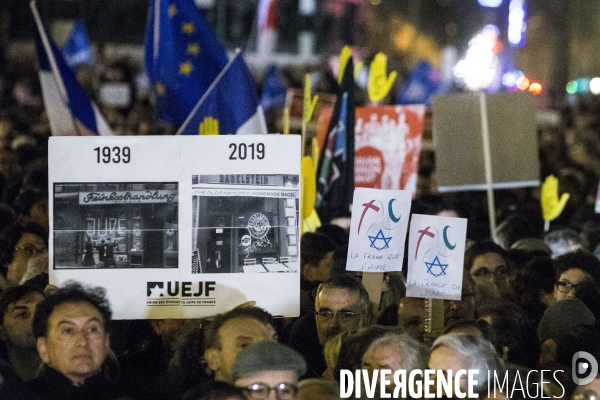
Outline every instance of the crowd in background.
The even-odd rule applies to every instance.
[[[570,372],[574,353],[585,350],[600,361],[600,219],[594,210],[600,174],[600,102],[593,96],[562,107],[558,124],[538,126],[540,179],[552,174],[559,178],[559,193],[571,194],[564,210],[545,233],[541,211],[539,187],[496,191],[497,232],[490,232],[484,192],[438,194],[435,188],[435,151],[422,151],[417,195],[410,210],[414,213],[451,215],[469,218],[461,301],[444,301],[445,333],[437,338],[425,330],[426,300],[405,297],[405,273],[385,274],[379,310],[372,310],[360,276],[345,273],[348,233],[338,226],[326,224],[301,238],[301,316],[292,320],[275,318],[248,303],[227,313],[201,320],[110,321],[110,310],[101,290],[92,291],[75,285],[48,292],[48,201],[47,140],[50,132],[33,58],[0,59],[0,342],[0,393],[8,398],[110,398],[168,399],[261,398],[277,393],[280,399],[316,399],[339,398],[340,370],[349,369],[480,369],[479,396],[485,397],[487,371],[509,374],[511,386],[498,395],[510,398],[539,398],[540,393],[562,397],[600,395],[599,379],[578,390]],[[133,96],[129,107],[121,108],[99,103],[101,111],[117,135],[171,134],[173,129],[157,120],[139,66],[127,59],[111,59],[100,54],[96,64],[80,67],[77,76],[94,99],[100,82],[121,82],[129,85]],[[99,364],[78,381],[63,370],[60,356],[48,355],[55,312],[66,312],[71,305],[88,305],[99,324],[91,334],[98,340]],[[305,68],[288,68],[283,71],[289,87],[301,88]],[[335,80],[330,72],[320,67],[319,92],[334,92]],[[282,110],[273,110],[270,131],[276,131]],[[520,374],[524,390],[513,390],[512,383]],[[66,388],[56,386],[67,376]],[[540,376],[540,370],[553,371],[548,376]],[[45,319],[36,310],[47,308]],[[110,333],[110,346],[101,340]]]

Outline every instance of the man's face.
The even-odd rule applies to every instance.
[[[454,322],[461,320],[475,320],[475,297],[474,288],[471,282],[472,281],[463,275],[461,295],[461,300],[444,300],[444,316],[445,326],[447,326]]]
[[[49,318],[47,336],[38,338],[37,345],[40,356],[43,362],[52,368],[62,373],[74,383],[80,384],[87,378],[99,372],[109,350],[109,336],[105,329],[105,322],[101,313],[95,306],[86,302],[76,302],[72,303],[63,303],[55,307]]]
[[[315,308],[317,312],[329,312],[333,313],[332,318],[328,320],[316,314],[316,322],[318,335],[320,343],[323,344],[329,339],[340,333],[357,329],[368,323],[368,317],[361,315],[360,302],[360,293],[341,288],[325,288],[318,295],[315,302]],[[354,313],[354,315],[346,314],[345,316],[339,313]]]
[[[560,275],[558,282],[554,288],[554,293],[556,301],[564,300],[570,298],[575,298],[576,296],[577,286],[581,284],[585,280],[592,280],[591,276],[584,271],[578,268],[573,268],[567,270]],[[566,283],[574,286],[564,285]]]
[[[292,371],[261,371],[238,379],[234,382],[235,386],[244,389],[247,399],[252,400],[272,399],[285,400],[294,400],[297,398],[296,394],[297,390],[298,376],[296,372]],[[248,389],[253,387],[253,391]]]
[[[219,330],[218,334],[221,346],[221,350],[212,348],[205,351],[205,359],[210,369],[215,372],[215,380],[225,382],[229,382],[230,378],[231,368],[239,352],[244,348],[254,343],[265,340],[276,340],[277,335],[271,324],[265,324],[253,318],[233,318],[224,323]]]
[[[424,341],[425,304],[425,300],[420,298],[411,298],[405,297],[400,300],[398,308],[398,325],[401,329],[412,337],[420,341]]]
[[[487,287],[491,287],[498,291],[500,294],[505,295],[509,294],[510,290],[508,267],[503,257],[497,253],[489,252],[476,257],[471,268],[470,273],[474,280],[477,286]]]
[[[24,349],[28,348],[31,349],[36,349],[36,340],[32,330],[32,321],[36,305],[45,298],[38,291],[32,291],[23,298],[13,303],[9,304],[0,328],[0,340],[5,341],[9,346],[13,346]]]

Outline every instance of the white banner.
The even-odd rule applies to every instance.
[[[274,315],[297,316],[299,312],[299,234],[298,230],[300,158],[300,136],[252,135],[245,136],[111,137],[50,137],[49,148],[50,229],[50,281],[57,286],[71,279],[90,285],[105,287],[116,319],[195,318],[223,312],[251,299]]]

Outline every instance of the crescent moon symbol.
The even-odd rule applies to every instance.
[[[388,204],[388,212],[391,220],[395,223],[399,222],[401,218],[401,216],[396,218],[396,217],[393,212],[392,203],[397,199],[391,199]]]
[[[445,226],[443,230],[443,237],[445,244],[448,248],[448,249],[453,250],[456,246],[456,244],[452,245],[449,243],[446,232],[449,227],[450,229],[450,226]]]

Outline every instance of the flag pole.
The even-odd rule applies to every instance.
[[[60,97],[61,97],[65,105],[68,106],[69,102],[67,92],[61,75],[59,70],[48,38],[36,5],[36,0],[30,0],[30,6],[38,31],[52,70],[56,82]],[[74,127],[75,132],[79,137],[81,134],[78,125],[71,112],[70,113],[72,122]]]
[[[179,129],[176,133],[176,135],[181,135],[191,120],[205,100],[214,88],[219,82],[222,77],[227,71],[241,52],[239,48],[236,48],[234,57],[228,62],[208,88],[194,107],[188,116]]]

